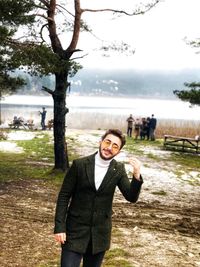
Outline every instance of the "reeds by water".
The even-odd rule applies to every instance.
[[[102,129],[102,130],[110,128],[120,128],[125,134],[126,132],[127,124],[126,120],[128,116],[122,115],[115,115],[111,114],[95,113],[84,112],[82,113],[77,113],[69,114],[67,118],[67,124],[68,128],[81,129]],[[200,120],[198,121],[193,120],[187,121],[189,120],[183,120],[157,119],[156,138],[162,138],[166,134],[170,135],[190,137],[194,138],[196,135],[200,135]]]
[[[68,113],[66,117],[66,123],[67,129],[100,129],[105,130],[111,128],[117,128],[121,129],[126,134],[127,125],[127,121],[126,120],[129,115],[119,114],[121,115],[112,113],[110,114],[102,112],[103,113],[97,112],[93,112],[89,111],[82,111],[77,112],[73,111]],[[157,121],[156,138],[162,138],[166,134],[180,136],[190,137],[194,138],[196,135],[200,135],[200,121],[194,120],[184,120],[166,119],[158,118]],[[40,129],[40,117],[36,111],[31,109],[26,112],[26,118],[33,119],[36,128]],[[7,113],[2,116],[4,126],[8,125],[8,124],[13,118],[14,114],[18,114],[12,110],[8,110]],[[48,110],[47,117],[47,121],[53,118],[53,114],[52,110]]]
[[[166,134],[178,136],[189,137],[193,138],[198,135],[200,136],[200,121],[193,121],[175,120],[159,120],[158,122],[158,126],[156,130],[156,133],[157,137],[161,137]]]

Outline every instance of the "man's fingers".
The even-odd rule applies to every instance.
[[[141,163],[137,158],[133,158],[133,157],[129,159],[129,162],[133,168],[133,174],[136,179],[139,179],[140,177],[140,173]]]
[[[60,243],[64,244],[66,240],[66,233],[57,233],[59,234],[55,234],[55,240],[59,242]]]
[[[141,165],[140,161],[138,159],[134,158],[130,158],[129,161],[130,164],[135,166],[140,167]]]

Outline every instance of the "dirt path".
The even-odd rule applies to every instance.
[[[45,259],[52,259],[52,253],[56,258],[56,248],[55,243],[52,237],[53,218],[52,216],[54,208],[54,203],[56,195],[55,189],[52,189],[46,186],[44,182],[40,181],[29,181],[24,179],[22,181],[6,183],[1,185],[0,210],[1,215],[0,220],[1,227],[0,232],[1,239],[0,246],[0,266],[5,267],[18,266],[23,267],[34,266],[32,267],[38,266],[37,263],[45,261]]]
[[[143,174],[145,182],[138,203],[134,204],[126,202],[118,191],[116,191],[113,207],[113,228],[117,229],[120,235],[120,243],[118,237],[113,234],[112,244],[112,248],[120,247],[129,252],[128,259],[134,267],[200,267],[200,206],[199,201],[200,197],[199,186],[194,186],[185,181],[178,179],[172,171],[174,167],[172,161],[164,165],[144,155],[148,149],[147,146],[144,152],[140,157],[143,163],[145,162],[143,169]],[[58,189],[54,187],[50,187],[43,181],[37,180],[31,181],[24,177],[21,181],[0,184],[0,261],[0,267],[16,267],[14,266],[27,267],[29,266],[36,267],[48,266],[41,264],[48,262],[50,267],[59,266],[55,263],[59,258],[60,247],[55,243],[52,233],[53,229],[53,216]],[[70,135],[81,144],[78,152],[83,155],[95,151],[94,147],[99,139],[98,134],[94,131],[88,131],[87,135],[82,131],[71,131]],[[165,152],[151,149],[151,153],[164,158],[168,157],[169,152]],[[128,155],[124,150],[121,156],[122,159]]]

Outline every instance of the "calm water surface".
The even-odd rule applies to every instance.
[[[111,123],[122,123],[131,113],[135,117],[145,117],[150,116],[155,113],[155,117],[159,119],[176,120],[192,120],[196,121],[200,120],[200,106],[190,107],[189,103],[178,100],[156,99],[129,98],[111,97],[97,97],[77,96],[71,95],[66,98],[67,105],[70,111],[67,116],[67,123],[69,127],[77,128],[92,127],[101,127],[103,122],[108,124]],[[53,118],[53,102],[51,96],[27,96],[11,95],[2,100],[1,114],[3,123],[6,123],[12,120],[15,115],[24,117],[26,119],[32,118],[36,124],[39,124],[40,120],[39,110],[44,106],[47,108],[47,120]]]

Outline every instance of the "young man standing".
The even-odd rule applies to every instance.
[[[65,177],[58,197],[55,218],[55,238],[62,246],[61,263],[61,267],[79,267],[83,257],[83,267],[100,267],[102,263],[106,250],[110,248],[111,230],[111,225],[112,205],[115,188],[117,186],[127,201],[136,202],[138,198],[143,181],[140,172],[141,162],[135,158],[130,158],[130,163],[133,168],[133,176],[131,182],[128,177],[123,163],[117,162],[114,158],[125,144],[125,137],[119,129],[109,129],[102,137],[100,142],[99,151],[92,155],[80,159],[74,160],[72,165]]]
[[[155,132],[157,124],[157,121],[155,117],[154,118],[154,114],[153,113],[149,123],[149,137],[151,141],[155,141]]]
[[[128,120],[126,120],[128,124],[127,127],[127,135],[128,137],[132,137],[132,131],[133,127],[134,119],[131,113],[130,116],[126,119]]]
[[[45,107],[42,107],[42,112],[40,112],[41,118],[41,122],[42,130],[45,130],[46,128],[45,122],[47,110],[46,112]]]

